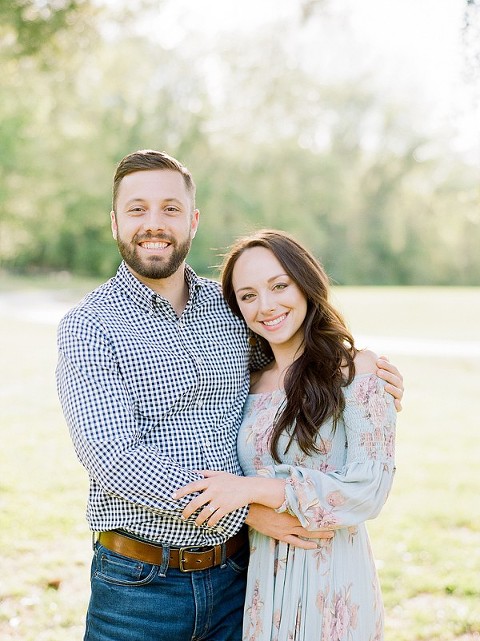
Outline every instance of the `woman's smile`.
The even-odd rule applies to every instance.
[[[283,313],[283,314],[277,317],[270,320],[266,320],[260,321],[265,327],[274,329],[287,318],[288,314],[289,313]]]

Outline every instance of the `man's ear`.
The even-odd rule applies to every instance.
[[[113,210],[110,212],[112,236],[116,241],[117,239],[117,234],[118,230],[115,213]]]
[[[191,227],[191,235],[192,239],[195,237],[198,227],[200,215],[199,209],[195,209],[192,214]]]

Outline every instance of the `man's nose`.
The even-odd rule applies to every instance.
[[[165,229],[165,222],[166,218],[164,214],[159,209],[151,208],[148,212],[144,219],[143,223],[146,230],[151,231],[156,231]]]

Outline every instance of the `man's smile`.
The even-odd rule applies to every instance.
[[[148,250],[161,250],[165,249],[170,246],[170,243],[163,241],[143,241],[137,244],[141,247]]]

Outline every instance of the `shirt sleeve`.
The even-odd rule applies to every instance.
[[[390,491],[395,471],[394,456],[396,413],[392,397],[385,391],[383,381],[373,374],[355,378],[346,397],[346,405],[343,415],[346,443],[346,456],[344,465],[340,469],[330,470],[323,471],[283,464],[274,466],[272,472],[274,476],[287,479],[284,504],[277,511],[288,511],[299,519],[303,527],[310,530],[343,528],[357,525],[378,515],[386,500]]]
[[[143,442],[135,417],[132,395],[127,388],[107,332],[100,321],[92,314],[77,311],[66,316],[60,324],[58,332],[58,344],[59,356],[56,375],[58,393],[77,456],[90,475],[100,486],[104,492],[151,511],[156,514],[166,514],[178,518],[191,496],[180,501],[171,499],[173,492],[188,482],[201,478],[200,474],[180,466],[173,458],[163,455],[160,448],[148,446]],[[238,530],[239,511],[222,520],[223,531],[227,533]]]
[[[250,372],[254,372],[263,368],[273,360],[273,353],[269,352],[267,347],[261,340],[257,339],[250,345],[249,354],[249,368]]]

